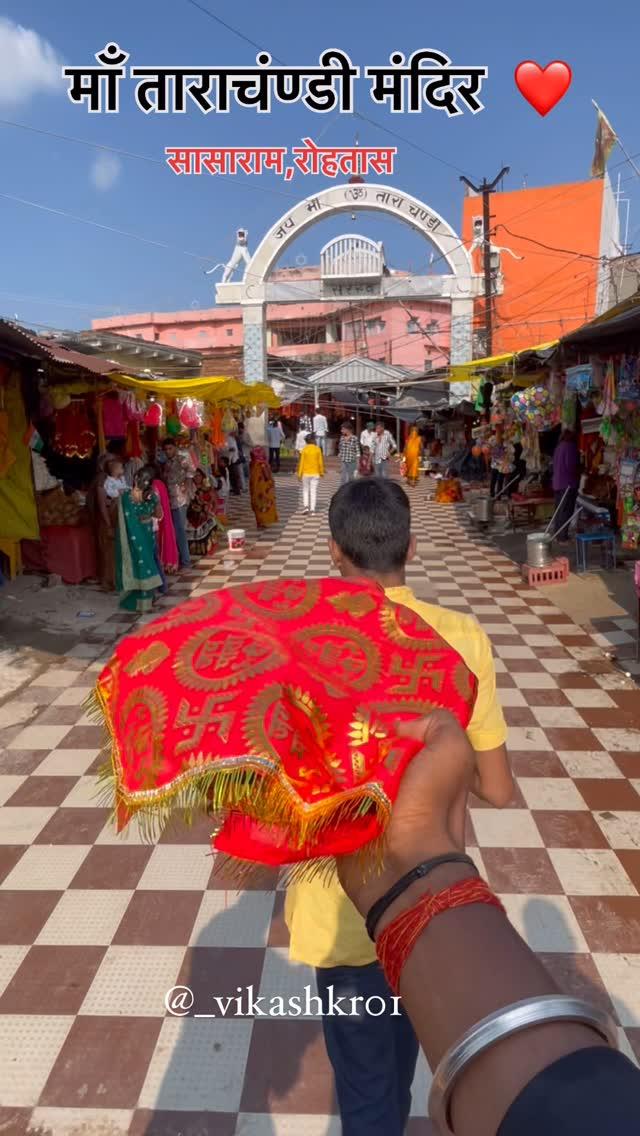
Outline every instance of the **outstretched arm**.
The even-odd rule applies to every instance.
[[[481,1018],[522,999],[559,993],[554,981],[498,908],[476,903],[444,912],[433,919],[418,938],[401,972],[400,995],[432,1069],[450,1047]],[[474,778],[474,754],[463,731],[450,715],[440,710],[422,721],[404,724],[398,732],[424,740],[424,748],[407,767],[386,833],[385,861],[381,873],[364,878],[359,855],[337,858],[340,882],[363,917],[400,877],[428,858],[463,849],[457,819]],[[450,1120],[456,1136],[496,1136],[509,1107],[537,1075],[563,1057],[604,1044],[600,1035],[588,1026],[566,1022],[534,1026],[489,1049],[466,1067],[453,1091]],[[376,939],[402,911],[411,909],[426,891],[436,893],[469,876],[470,868],[450,863],[435,869],[425,880],[417,880],[392,903],[376,925]],[[561,1111],[547,1136],[557,1136],[568,1128]]]

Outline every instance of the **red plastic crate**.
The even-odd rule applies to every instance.
[[[553,560],[551,564],[544,568],[535,568],[528,565],[523,565],[522,570],[523,578],[527,581],[529,585],[535,587],[567,582],[569,574],[569,560],[565,557],[560,557]]]

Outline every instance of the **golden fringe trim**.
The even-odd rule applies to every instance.
[[[329,801],[322,801],[312,805],[305,804],[268,758],[252,755],[239,759],[231,759],[233,768],[226,767],[219,761],[209,769],[197,768],[187,771],[182,781],[163,788],[129,793],[121,785],[121,767],[117,742],[112,727],[106,699],[97,686],[87,700],[84,711],[106,727],[105,761],[98,774],[100,799],[104,807],[110,807],[114,821],[124,812],[137,819],[142,840],[155,843],[169,823],[178,820],[190,827],[199,814],[223,820],[226,813],[235,810],[265,825],[285,828],[294,847],[301,848],[315,840],[329,826],[351,821],[373,812],[383,829],[390,817],[391,802],[377,781],[354,788]],[[291,866],[292,878],[298,873],[306,878],[318,871],[325,872],[333,862],[330,857],[319,869],[314,869],[314,860]],[[372,842],[364,847],[363,864],[380,864],[380,853]]]
[[[214,873],[222,880],[227,878],[240,889],[250,881],[254,887],[260,883],[260,878],[273,871],[278,871],[278,886],[286,888],[302,883],[318,881],[325,887],[330,886],[337,878],[337,869],[335,857],[320,857],[284,865],[272,865],[240,859],[223,852],[215,852]],[[355,853],[361,867],[363,882],[383,871],[386,842],[384,834],[365,845]],[[264,890],[273,890],[271,886],[267,889],[266,884]]]

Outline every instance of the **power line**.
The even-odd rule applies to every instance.
[[[144,155],[103,144],[58,133],[11,120],[0,119],[0,125],[19,129],[71,143],[86,146],[94,149],[108,152],[131,159],[139,160],[154,164],[165,165],[165,161],[148,155]]]
[[[436,161],[460,174],[467,172],[437,155],[426,150],[418,144],[376,121],[357,111],[353,111],[353,116],[409,146],[431,159]],[[205,7],[196,0],[186,0],[189,4],[239,38],[259,51],[267,51],[265,47],[252,39],[237,28],[231,25],[209,9]],[[273,61],[282,66],[288,66],[284,61],[269,51]]]
[[[524,297],[537,289],[540,285],[544,285],[544,282],[549,279],[549,273],[545,272],[542,276],[536,279],[521,292],[513,296],[505,296],[501,297],[511,304],[515,303]],[[568,268],[579,258],[576,256],[570,260],[566,261],[563,267]]]
[[[563,253],[589,259],[597,262],[608,258],[585,253],[580,253],[576,250],[572,250],[548,245],[533,238],[516,233],[511,230],[503,223],[498,223],[495,227],[494,232],[500,229],[502,229],[514,238],[538,245],[542,248],[552,252]]]
[[[148,238],[132,233],[89,219],[80,217],[65,211],[9,194],[0,192],[0,197],[12,202],[27,206],[74,221],[95,227],[99,229],[171,251],[176,252],[207,263],[211,260],[211,256],[205,256],[181,249],[166,243]]]
[[[121,157],[142,161],[161,166],[166,166],[166,160],[133,152],[79,138],[58,133],[9,120],[0,119],[0,126],[6,126],[26,131],[59,140],[114,154]],[[257,191],[263,191],[287,198],[289,200],[297,200],[296,195],[273,187],[253,184],[249,179],[245,181],[236,176],[227,180],[233,181],[234,186],[238,186]]]

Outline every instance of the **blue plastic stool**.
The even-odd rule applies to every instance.
[[[616,569],[615,535],[609,529],[576,534],[576,569],[578,573],[588,572],[589,552],[589,545],[599,544],[601,548],[602,560],[602,566],[606,569]]]

